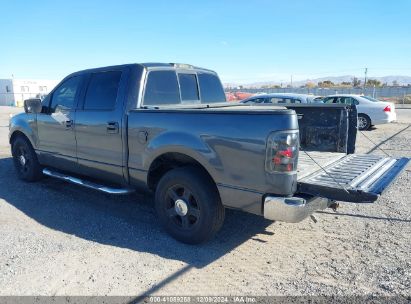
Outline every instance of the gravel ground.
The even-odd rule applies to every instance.
[[[176,242],[159,228],[152,204],[152,196],[135,194],[123,197],[114,197],[48,178],[38,183],[30,184],[19,181],[14,172],[7,142],[8,114],[17,110],[0,106],[0,295],[140,295],[144,293],[166,295],[374,295],[390,296],[395,295],[411,296],[411,190],[411,165],[407,167],[390,189],[374,204],[359,205],[343,203],[337,214],[328,210],[316,213],[317,224],[309,219],[297,224],[290,224],[267,221],[260,217],[229,210],[223,228],[214,240],[202,246],[187,246]],[[363,133],[389,153],[396,156],[411,156],[411,110],[398,110],[399,122],[381,126]],[[383,153],[359,133],[358,140],[358,152]]]

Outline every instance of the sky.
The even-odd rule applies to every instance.
[[[385,1],[368,0],[320,1],[215,0],[199,1],[178,0],[168,1],[157,0],[143,1],[124,0],[108,1],[87,0],[76,1],[44,0],[28,1],[1,1],[0,34],[0,78],[12,78],[60,79],[72,72],[88,68],[119,64],[141,62],[172,62],[187,63],[215,70],[225,83],[246,83],[268,81],[289,81],[292,75],[295,80],[328,76],[353,75],[362,76],[367,66],[369,76],[402,75],[411,75],[411,0]]]

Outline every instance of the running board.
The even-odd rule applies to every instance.
[[[66,175],[46,168],[42,171],[44,175],[52,177],[66,181],[77,185],[84,186],[84,187],[96,190],[106,193],[110,194],[121,195],[128,194],[134,192],[134,190],[133,189],[125,188],[115,188],[109,187],[91,182],[67,175]]]

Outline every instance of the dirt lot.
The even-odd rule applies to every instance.
[[[308,219],[298,224],[273,223],[256,216],[228,210],[224,227],[214,240],[202,246],[187,246],[174,241],[159,228],[150,197],[136,194],[124,197],[113,197],[48,178],[34,185],[20,182],[14,173],[7,140],[8,116],[14,109],[0,106],[0,295],[140,295],[145,293],[167,295],[381,295],[411,295],[411,165],[404,171],[394,184],[376,204],[370,205],[343,204],[337,213],[328,210],[316,214],[317,224]],[[364,133],[389,153],[396,156],[411,156],[411,110],[398,110],[400,122],[379,127]],[[360,134],[358,138],[358,152],[382,153]]]

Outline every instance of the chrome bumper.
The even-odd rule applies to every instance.
[[[300,222],[314,212],[318,210],[322,210],[328,207],[333,201],[326,198],[316,197],[307,200],[303,198],[295,197],[281,197],[267,196],[264,201],[264,217],[270,220],[287,222],[292,223]]]

